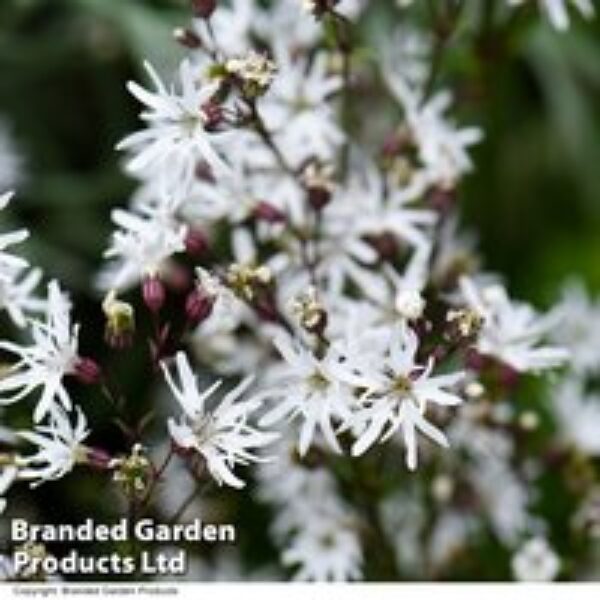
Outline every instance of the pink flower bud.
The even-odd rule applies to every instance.
[[[98,448],[88,448],[86,454],[86,459],[90,465],[100,469],[109,469],[112,458],[107,452],[102,449]]]
[[[264,201],[260,201],[256,206],[254,210],[254,214],[257,219],[271,223],[280,223],[286,221],[286,216],[279,208],[268,202]]]
[[[75,364],[74,369],[74,373],[78,380],[85,384],[90,385],[98,383],[101,378],[101,370],[99,365],[93,360],[89,358],[82,358],[80,357]]]
[[[214,101],[210,101],[205,103],[200,107],[204,120],[204,125],[206,129],[211,130],[217,127],[221,122],[223,118],[223,110],[220,104]]]
[[[156,313],[161,309],[164,304],[166,297],[165,288],[160,278],[156,275],[152,275],[145,278],[142,285],[142,293],[144,301],[149,310]]]
[[[193,257],[199,257],[204,256],[208,248],[208,242],[205,234],[201,231],[194,228],[190,228],[187,233],[184,242],[187,253]]]
[[[196,326],[210,316],[214,305],[214,298],[200,288],[196,288],[188,294],[185,304],[185,310],[188,321],[192,326]]]

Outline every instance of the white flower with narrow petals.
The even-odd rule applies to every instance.
[[[312,443],[317,430],[320,429],[329,446],[336,452],[341,452],[335,431],[336,427],[350,418],[353,399],[351,387],[339,380],[331,368],[338,360],[334,351],[327,351],[323,357],[319,358],[310,350],[302,346],[298,340],[294,340],[280,331],[272,340],[286,364],[277,364],[272,369],[268,387],[262,394],[273,401],[274,405],[261,419],[261,425],[270,425],[281,421],[297,419],[301,421],[298,449],[301,456],[305,455]]]
[[[472,170],[472,162],[467,151],[469,147],[479,142],[483,136],[481,129],[474,127],[458,128],[445,114],[452,102],[452,95],[446,91],[441,91],[428,99],[424,99],[423,82],[407,80],[407,74],[395,68],[388,68],[384,73],[386,81],[391,92],[404,108],[406,121],[418,150],[420,168],[416,177],[419,181],[419,185],[413,184],[416,188],[431,185],[444,187],[454,185],[465,174]]]
[[[341,76],[328,74],[325,55],[318,55],[310,64],[304,59],[293,59],[286,48],[278,47],[275,56],[281,75],[276,78],[262,103],[262,114],[268,127],[288,161],[294,166],[299,165],[306,159],[316,157],[324,161],[332,158],[334,150],[344,141],[344,135],[335,121],[329,98],[341,88],[342,80]]]
[[[29,270],[27,261],[6,251],[10,247],[23,241],[29,236],[28,231],[24,229],[11,232],[0,234],[0,309],[5,311],[16,326],[25,327],[27,316],[44,309],[44,302],[34,296],[34,292],[41,278],[41,272],[38,268]],[[12,199],[13,193],[8,192],[0,195],[0,210],[4,209]]]
[[[48,287],[46,322],[32,321],[31,325],[32,345],[23,346],[7,341],[0,341],[0,348],[19,357],[18,361],[14,364],[0,381],[0,404],[9,404],[20,400],[38,388],[43,389],[34,411],[34,419],[37,423],[47,414],[61,405],[68,411],[71,407],[71,401],[63,382],[64,377],[75,373],[79,357],[78,352],[78,325],[71,326],[70,302],[61,291],[57,282],[53,280]]]
[[[460,288],[463,296],[469,307],[481,316],[483,320],[482,328],[478,336],[477,349],[482,354],[493,356],[520,372],[537,371],[558,367],[566,362],[569,357],[568,351],[559,347],[542,345],[544,339],[560,322],[560,315],[555,312],[540,316],[527,303],[511,301],[505,289],[497,283],[480,289],[475,282],[465,276],[460,279]]]
[[[142,175],[159,170],[166,191],[185,190],[194,177],[194,172],[199,162],[204,161],[216,172],[225,172],[228,168],[218,150],[223,134],[209,131],[207,125],[211,119],[205,108],[218,90],[218,83],[204,83],[200,81],[197,72],[189,61],[184,60],[179,67],[180,92],[174,87],[167,88],[151,65],[145,66],[157,91],[151,92],[132,81],[128,85],[130,92],[148,108],[140,116],[147,124],[146,129],[133,133],[120,142],[117,149],[132,151],[133,157],[128,164],[129,171]]]
[[[446,435],[424,418],[429,402],[443,406],[453,406],[461,403],[462,399],[449,390],[464,378],[463,372],[432,376],[434,362],[431,358],[426,366],[419,365],[415,360],[419,342],[417,335],[407,326],[401,325],[394,328],[385,328],[373,332],[368,344],[364,344],[362,353],[348,352],[336,370],[340,377],[357,388],[363,389],[360,399],[362,406],[355,414],[354,423],[357,431],[356,440],[352,448],[352,455],[361,455],[377,441],[383,442],[391,437],[397,430],[402,429],[406,450],[406,465],[413,471],[417,465],[417,447],[416,430],[420,431],[443,447],[448,445]]]
[[[254,398],[237,402],[251,384],[252,378],[246,378],[235,388],[224,396],[220,403],[210,410],[205,404],[221,384],[220,380],[202,392],[198,388],[197,383],[185,353],[179,352],[175,359],[180,386],[177,385],[167,367],[163,364],[164,374],[169,387],[183,409],[183,415],[179,420],[169,419],[168,426],[170,434],[177,445],[183,448],[197,451],[204,457],[208,470],[220,486],[224,483],[235,488],[242,488],[246,484],[232,472],[236,464],[245,465],[266,460],[252,451],[272,443],[277,437],[275,433],[261,431],[248,423],[249,417],[261,406],[261,400]]]
[[[32,481],[32,488],[46,481],[59,479],[68,473],[79,463],[85,463],[87,459],[87,448],[82,444],[89,434],[86,417],[78,406],[73,424],[69,416],[60,408],[51,413],[49,421],[46,425],[39,425],[32,431],[19,432],[20,436],[38,447],[38,451],[33,455],[19,458],[19,478]]]
[[[179,204],[167,198],[162,204],[155,206],[141,206],[139,212],[118,209],[112,212],[112,220],[120,228],[113,233],[110,247],[105,251],[104,256],[113,260],[106,264],[98,279],[98,286],[103,290],[117,289],[122,290],[133,286],[145,277],[161,274],[168,265],[172,255],[185,250],[185,238],[188,230],[187,226],[178,220],[176,216]]]

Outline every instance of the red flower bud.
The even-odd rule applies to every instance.
[[[280,209],[268,202],[264,201],[260,201],[254,209],[254,214],[257,219],[265,221],[269,223],[280,223],[286,221],[286,215]]]
[[[215,129],[221,122],[223,118],[223,110],[221,105],[216,102],[212,101],[208,101],[200,107],[204,120],[204,127],[209,130]]]
[[[308,200],[313,209],[317,211],[321,210],[330,202],[331,198],[331,191],[324,187],[318,187],[309,187],[307,191],[308,191]]]
[[[102,449],[98,448],[88,448],[86,454],[86,458],[89,464],[97,468],[102,469],[109,469],[112,458],[107,452]]]
[[[74,365],[74,373],[78,380],[85,384],[90,385],[98,383],[101,378],[101,368],[95,361],[89,358],[84,358],[80,357]]]
[[[142,293],[144,302],[151,312],[158,313],[164,304],[166,297],[165,289],[163,283],[157,275],[153,275],[148,277],[143,281],[142,288]]]
[[[191,326],[196,326],[209,317],[212,311],[214,304],[214,298],[199,288],[196,288],[188,294],[185,304],[185,310],[188,321]]]
[[[187,233],[184,242],[187,253],[193,257],[199,257],[204,256],[208,248],[208,242],[205,234],[198,229],[190,228]]]

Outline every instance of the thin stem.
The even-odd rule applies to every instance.
[[[450,6],[445,15],[439,15],[435,8],[433,1],[429,0],[428,3],[429,12],[433,21],[433,26],[435,37],[431,61],[431,65],[427,79],[423,87],[423,96],[420,104],[425,104],[433,93],[448,44],[448,43],[455,32],[464,3],[463,1],[458,2]]]
[[[175,454],[174,449],[171,444],[167,453],[163,461],[153,474],[153,478],[147,491],[140,502],[140,507],[146,507],[150,500],[155,490],[157,485],[167,468]]]
[[[287,174],[296,179],[297,175],[293,168],[289,165],[282,152],[275,142],[267,129],[263,119],[259,112],[255,100],[246,102],[250,110],[253,125],[255,130],[265,144],[272,152],[280,166]]]

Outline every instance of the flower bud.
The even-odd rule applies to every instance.
[[[185,306],[185,310],[188,321],[191,326],[196,326],[209,317],[212,311],[215,301],[214,297],[207,293],[199,287],[197,287],[189,293],[186,299]]]
[[[173,30],[173,36],[176,41],[181,45],[187,48],[191,49],[195,49],[201,47],[202,43],[200,39],[193,31],[188,28],[177,28]]]
[[[274,224],[275,223],[281,223],[286,221],[286,215],[277,207],[265,201],[261,201],[254,207],[254,216],[259,220]]]
[[[74,365],[74,373],[78,380],[84,384],[91,385],[98,383],[100,380],[102,375],[100,366],[93,360],[89,358],[84,358],[80,357]]]
[[[102,308],[106,317],[105,336],[106,343],[111,347],[117,349],[122,349],[131,345],[135,329],[135,319],[133,307],[128,303],[117,299],[115,290],[110,290],[102,304]]]
[[[193,13],[196,18],[207,19],[211,17],[217,6],[217,0],[191,0],[191,6]]]
[[[110,468],[110,464],[113,458],[103,449],[91,447],[93,448],[86,448],[86,462],[90,465],[100,469],[106,469]]]
[[[213,130],[223,121],[223,111],[222,106],[214,101],[212,100],[205,103],[201,106],[201,113],[205,129],[209,130]]]
[[[302,180],[306,189],[308,202],[314,210],[319,211],[323,209],[330,201],[335,188],[333,180],[334,171],[332,165],[325,165],[315,162],[311,162],[305,169],[302,175]]]
[[[142,286],[142,294],[144,302],[150,311],[154,313],[158,313],[164,304],[166,298],[166,294],[164,285],[160,278],[156,275],[150,275],[144,279]]]
[[[205,234],[197,228],[189,228],[184,240],[186,250],[189,255],[197,258],[205,255],[208,248],[208,241]]]
[[[318,211],[322,210],[329,203],[331,199],[331,192],[325,188],[319,187],[312,187],[308,189],[308,201],[312,208]]]

